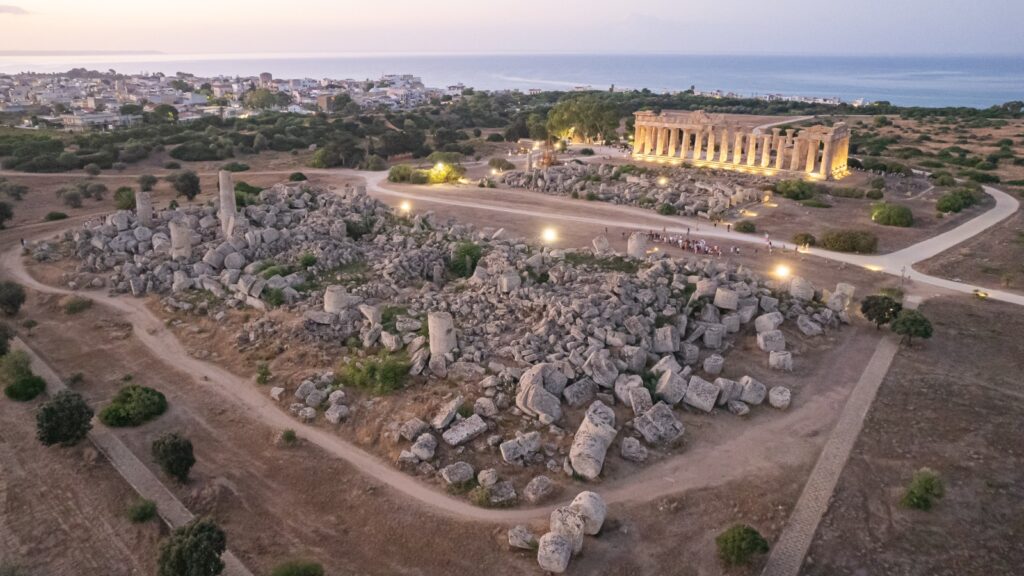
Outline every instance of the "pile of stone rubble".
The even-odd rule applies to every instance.
[[[454,457],[468,447],[475,453],[492,453],[510,468],[536,466],[590,480],[600,476],[607,455],[616,445],[623,460],[643,463],[650,447],[670,446],[685,432],[680,414],[724,410],[741,417],[766,400],[777,409],[789,406],[791,393],[786,387],[765,385],[741,368],[726,368],[726,356],[739,338],[755,339],[771,369],[792,370],[794,364],[781,326],[789,320],[803,335],[816,336],[846,321],[854,287],[840,283],[834,292],[820,291],[798,276],[787,282],[765,281],[747,269],[711,259],[671,258],[662,253],[646,254],[641,236],[631,238],[627,256],[613,255],[604,236],[594,239],[592,250],[567,251],[533,245],[497,229],[437,223],[430,214],[402,219],[357,187],[331,192],[304,185],[277,185],[260,193],[258,203],[236,210],[229,176],[222,175],[221,203],[152,213],[146,195],[140,195],[136,212],[120,211],[65,236],[80,265],[70,281],[73,286],[106,285],[118,292],[165,294],[165,302],[184,302],[186,292],[205,290],[229,305],[264,307],[268,293],[277,293],[302,320],[299,337],[335,345],[357,339],[360,347],[403,357],[420,380],[447,379],[460,387],[440,409],[416,406],[384,416],[402,445],[399,465],[426,475],[439,473],[449,484],[474,476],[473,466]],[[346,393],[325,376],[304,381],[293,393],[292,412],[303,421],[342,422],[351,412]],[[517,498],[515,487],[488,467],[476,477],[491,505],[506,505]],[[467,279],[455,276],[451,263],[465,246],[477,247],[482,255]],[[251,323],[246,344],[261,337],[294,338],[297,333]],[[551,492],[550,479],[537,475],[524,493],[529,501],[538,501]],[[294,266],[304,254],[313,254],[316,263],[302,270]],[[337,271],[361,264],[357,281]],[[271,393],[279,400],[288,391],[276,388]]]
[[[508,539],[510,547],[531,550],[537,549],[538,565],[547,572],[559,574],[565,572],[572,557],[581,552],[585,536],[597,535],[603,526],[607,513],[607,508],[603,499],[597,493],[586,491],[578,494],[568,506],[560,507],[551,512],[549,520],[549,531],[537,539],[529,527],[522,525],[515,526],[508,531]]]
[[[726,172],[714,172],[714,178],[706,178],[702,171],[682,168],[664,168],[665,177],[653,173],[635,174],[624,171],[624,166],[571,162],[567,164],[527,171],[509,171],[500,178],[505,185],[547,193],[666,210],[664,206],[671,206],[674,213],[711,218],[723,217],[731,210],[760,200],[764,189],[771,185],[764,177]]]

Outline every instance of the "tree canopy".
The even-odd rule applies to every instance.
[[[575,139],[585,141],[598,141],[611,139],[619,125],[620,116],[614,104],[600,99],[593,95],[588,95],[564,100],[554,106],[548,114],[546,128],[548,134],[563,139]]]
[[[869,295],[861,302],[861,312],[866,318],[876,324],[876,329],[890,322],[895,319],[902,309],[902,304],[901,304],[889,296],[883,295]]]

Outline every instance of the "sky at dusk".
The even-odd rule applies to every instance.
[[[913,54],[1024,54],[1024,0],[860,0],[853,2],[818,0],[647,0],[643,2],[592,0],[513,0],[505,3],[488,0],[388,0],[380,2],[341,0],[176,0],[168,3],[133,0],[5,0],[13,3],[0,5],[0,51],[153,50],[179,54],[198,53],[345,52],[376,53],[438,52],[477,53],[607,53],[900,55]]]

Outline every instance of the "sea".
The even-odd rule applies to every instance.
[[[30,54],[4,53],[0,55],[0,73],[65,71],[74,67],[130,73],[145,72],[171,74],[181,71],[203,76],[225,75],[253,76],[265,72],[284,78],[376,79],[385,74],[411,74],[421,77],[428,87],[445,87],[459,84],[483,90],[519,89],[570,90],[580,88],[607,89],[648,89],[658,93],[690,89],[730,92],[746,96],[774,94],[854,100],[885,101],[904,106],[962,106],[982,108],[1024,98],[1024,56],[908,56],[888,57],[638,54],[559,54],[307,54],[285,53],[257,54],[176,54],[154,53],[122,54]]]

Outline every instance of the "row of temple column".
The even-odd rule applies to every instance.
[[[638,125],[634,139],[634,154],[656,158],[676,158],[686,161],[703,161],[735,166],[758,167],[768,169],[797,171],[829,177],[838,161],[845,166],[846,158],[833,158],[833,140],[826,138],[798,135],[796,129],[787,129],[783,135],[781,129],[773,129],[771,134],[760,134],[729,128],[704,127],[680,128]],[[840,150],[845,150],[846,146],[836,146]]]

